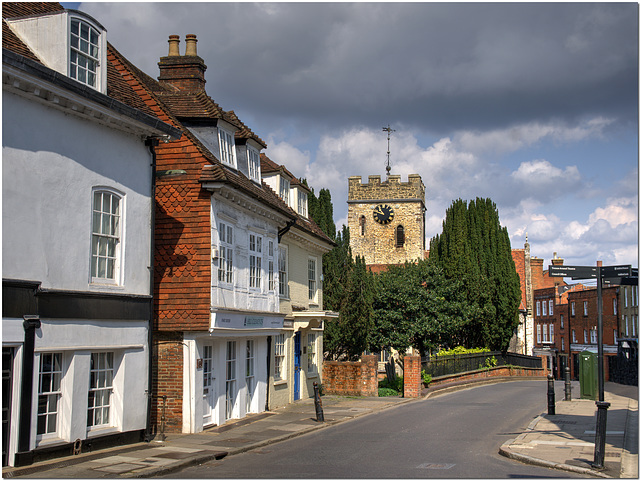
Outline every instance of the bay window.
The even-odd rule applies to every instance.
[[[228,283],[233,283],[233,227],[222,222],[219,222],[218,226],[219,246],[219,257],[218,280],[219,282]]]

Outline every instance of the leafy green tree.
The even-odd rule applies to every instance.
[[[469,203],[458,198],[447,210],[442,233],[431,240],[429,261],[442,268],[447,278],[460,280],[469,306],[469,323],[462,340],[462,344],[469,348],[486,346],[492,349],[505,351],[518,323],[518,309],[520,301],[520,284],[511,253],[511,247],[506,227],[501,227],[497,207],[490,199],[477,198]]]
[[[376,280],[376,296],[374,302],[374,328],[370,337],[371,350],[380,350],[392,348],[403,354],[411,346],[423,354],[443,346],[456,345],[460,340],[467,323],[468,311],[466,300],[461,294],[458,281],[445,278],[442,270],[426,261],[422,260],[415,263],[405,263],[404,265],[390,266],[387,271],[380,273]]]

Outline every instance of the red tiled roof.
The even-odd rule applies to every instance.
[[[268,157],[263,153],[260,154],[261,168],[262,173],[272,173],[276,172],[280,173],[284,172],[288,176],[291,178],[290,184],[300,186],[309,192],[311,192],[311,190],[308,186],[303,183],[288,170],[285,166],[277,164]]]
[[[118,71],[112,62],[108,60],[107,67],[107,95],[128,105],[155,117],[157,116],[142,100],[135,92],[129,84]],[[107,43],[108,55],[121,56],[111,44]]]
[[[65,10],[65,9],[59,2],[2,2],[2,15],[3,19],[7,18],[11,18],[37,15],[42,14],[53,13]]]
[[[234,124],[240,128],[235,134],[235,139],[252,139],[258,143],[264,148],[268,148],[267,147],[266,143],[246,126],[237,116],[233,110],[226,113],[229,118],[233,120],[233,124]]]
[[[44,14],[55,13],[66,10],[61,4],[54,2],[13,2],[2,4],[3,13],[3,47],[27,58],[43,64],[36,54],[15,34],[4,20],[4,18],[11,18],[27,16],[35,16]],[[152,110],[144,103],[120,74],[112,62],[107,60],[107,95],[127,105],[140,110],[149,115],[156,116]],[[108,58],[111,54],[121,56],[111,44],[107,44]]]
[[[41,60],[20,40],[10,28],[3,18],[3,35],[2,42],[3,48],[7,49],[30,59],[42,64]]]

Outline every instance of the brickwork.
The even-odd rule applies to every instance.
[[[421,368],[421,357],[416,355],[412,356],[404,356],[404,398],[415,398],[419,396],[422,389]]]
[[[165,432],[182,432],[183,378],[183,336],[181,332],[158,332],[154,338],[153,353],[153,372],[152,423],[155,432],[160,432],[163,409],[163,396],[166,396],[165,419]]]
[[[455,382],[486,378],[507,377],[539,377],[544,378],[547,376],[545,359],[547,358],[543,356],[543,368],[510,367],[497,367],[487,370],[477,371],[434,378],[430,384],[430,388]]]
[[[369,176],[369,183],[363,184],[359,176],[349,177],[348,206],[348,224],[351,233],[350,242],[353,254],[363,256],[367,265],[382,264],[398,264],[423,258],[425,254],[424,247],[425,223],[424,210],[425,188],[419,175],[408,175],[408,182],[401,182],[399,175],[390,175],[387,181],[381,182],[380,176]],[[394,218],[389,224],[382,225],[373,220],[373,210],[380,204],[387,204],[394,209]],[[404,230],[404,242],[402,246],[397,245],[397,228],[400,224]]]
[[[377,376],[377,360],[376,356],[370,355],[364,355],[360,362],[325,361],[323,365],[322,383],[324,393],[334,395],[377,396],[378,383]]]

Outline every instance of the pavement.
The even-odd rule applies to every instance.
[[[544,413],[535,418],[521,435],[504,443],[500,448],[499,453],[506,457],[526,463],[572,472],[607,478],[638,478],[638,387],[609,383],[605,383],[604,401],[611,404],[607,412],[603,469],[593,467],[595,446],[597,407],[594,400],[579,399],[579,387],[573,381],[571,402],[564,400],[564,388],[558,389],[560,382],[556,382],[556,400],[560,396],[561,400],[555,402],[555,415]]]
[[[322,396],[324,422],[317,422],[313,399],[304,399],[273,411],[249,415],[243,419],[230,421],[219,427],[214,427],[197,434],[183,434],[169,433],[164,439],[111,448],[43,462],[20,468],[3,468],[2,478],[149,478],[168,474],[190,466],[259,448],[366,415],[414,401],[428,401],[429,397],[444,394],[463,387],[458,385],[447,388],[424,389],[422,399],[407,399],[399,397],[350,397]],[[542,413],[517,438],[509,440],[500,447],[500,454],[522,462],[600,477],[615,478],[638,478],[638,388],[606,383],[605,400],[612,404],[608,411],[604,469],[593,469],[596,406],[593,400],[556,401],[556,414],[552,416]],[[560,382],[556,382],[556,398],[564,398],[559,387]],[[573,387],[573,396],[579,397],[579,387]],[[467,384],[467,388],[488,382]]]

